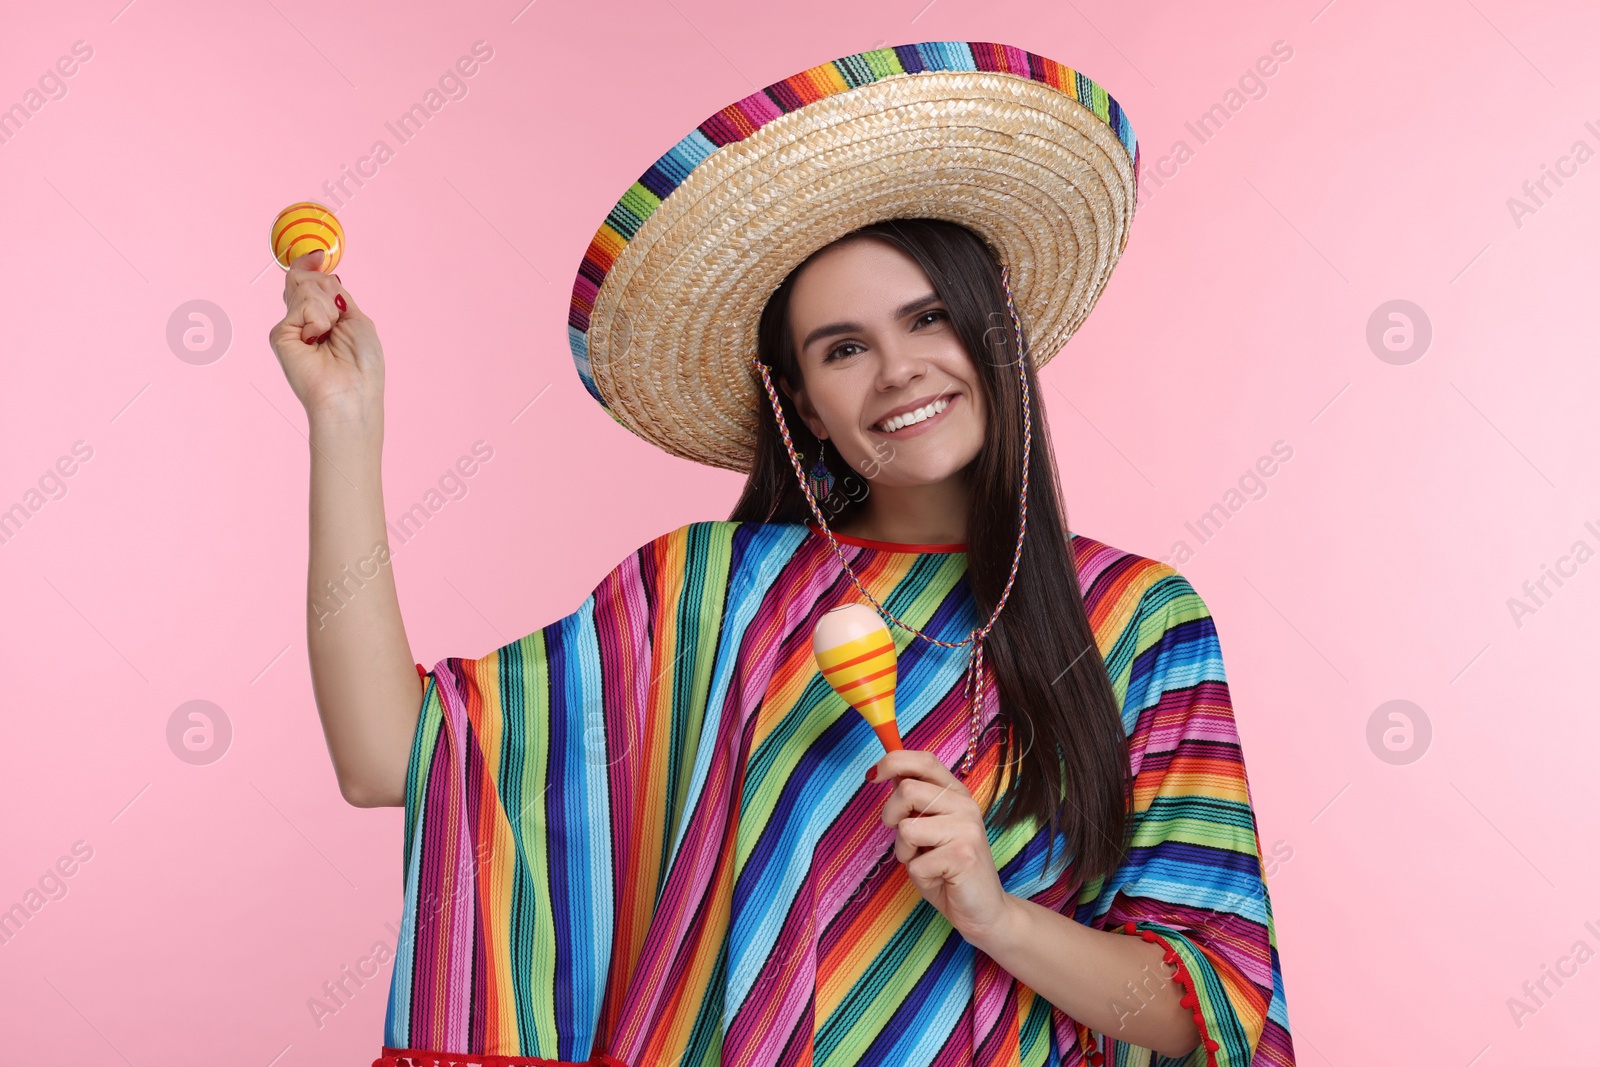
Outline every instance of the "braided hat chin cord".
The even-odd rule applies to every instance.
[[[1001,278],[1016,343],[1017,365],[1024,412],[1024,445],[1017,540],[1007,581],[995,607],[987,622],[975,628],[962,641],[950,642],[932,637],[901,620],[881,604],[860,582],[824,517],[811,489],[782,414],[780,400],[771,380],[769,368],[757,358],[751,359],[768,395],[781,436],[802,490],[815,517],[845,572],[862,595],[888,621],[935,645],[948,648],[971,645],[964,689],[972,704],[968,748],[958,773],[965,780],[975,760],[980,714],[983,701],[983,642],[996,622],[1009,597],[1017,572],[1026,531],[1029,460],[1031,452],[1031,410],[1021,327],[1010,288],[1008,267],[1001,265]]]

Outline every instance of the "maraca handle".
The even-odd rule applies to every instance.
[[[886,752],[898,751],[904,749],[899,735],[896,721],[892,718],[883,723],[873,725],[873,729],[882,743]]]

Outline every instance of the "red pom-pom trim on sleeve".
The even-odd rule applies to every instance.
[[[1143,940],[1161,944],[1165,950],[1163,960],[1176,965],[1176,972],[1173,977],[1185,991],[1179,1002],[1181,1006],[1194,1009],[1192,1014],[1201,1042],[1207,1053],[1206,1062],[1210,1067],[1215,1065],[1215,1054],[1220,1047],[1219,1043],[1208,1035],[1203,1014],[1198,1006],[1199,1002],[1192,978],[1173,947],[1167,940],[1150,930],[1139,930],[1134,921],[1127,921],[1119,928],[1126,934],[1140,936]],[[1091,1057],[1091,1065],[1095,1062]]]
[[[426,678],[427,672],[423,665],[419,663],[415,663],[416,669],[420,678],[425,680]]]

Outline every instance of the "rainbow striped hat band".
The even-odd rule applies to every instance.
[[[1058,352],[1092,309],[1126,243],[1137,197],[1139,150],[1132,126],[1118,102],[1089,77],[1052,59],[1006,44],[946,41],[898,45],[839,58],[788,77],[713,113],[652,164],[611,208],[586,251],[573,286],[568,336],[578,372],[587,390],[618,423],[674,455],[742,472],[751,464],[761,394],[750,368],[761,309],[782,280],[814,251],[864,225],[890,218],[933,217],[958,222],[977,232],[1009,271],[1013,293],[1038,367]]]

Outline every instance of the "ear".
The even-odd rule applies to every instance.
[[[786,397],[790,399],[800,417],[812,434],[820,440],[828,440],[828,432],[818,416],[803,387],[797,390],[791,388],[785,379],[779,378],[779,387]]]

